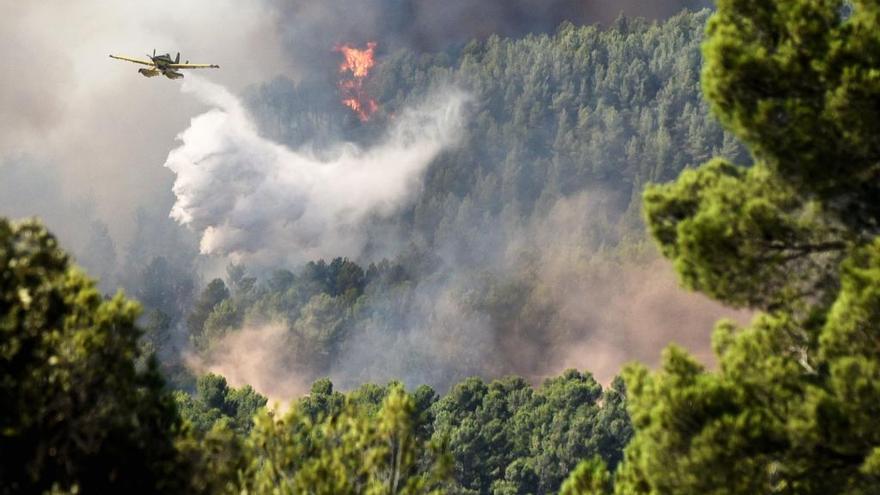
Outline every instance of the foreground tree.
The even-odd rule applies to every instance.
[[[763,310],[746,329],[723,321],[716,327],[714,342],[720,369],[710,373],[683,351],[672,347],[665,354],[662,369],[654,373],[636,365],[626,373],[632,419],[637,432],[616,475],[615,493],[633,494],[876,493],[880,490],[880,429],[876,428],[880,399],[880,241],[876,238],[880,224],[880,76],[880,4],[874,1],[814,0],[719,0],[705,43],[704,92],[722,123],[750,147],[756,164],[747,170],[720,159],[684,174],[673,184],[650,187],[645,194],[646,220],[663,253],[674,262],[684,284],[733,305]],[[584,486],[603,494],[602,472],[585,466],[567,486]]]
[[[450,461],[437,445],[423,442],[416,433],[418,411],[415,400],[398,385],[389,390],[377,414],[373,414],[351,401],[335,413],[315,419],[298,405],[280,419],[267,412],[257,417],[255,428],[247,441],[250,464],[241,477],[241,492],[248,493],[382,494],[404,494],[441,493],[448,477]]]
[[[180,425],[171,397],[163,391],[163,383],[152,362],[142,370],[137,368],[139,330],[134,326],[140,307],[120,295],[105,301],[93,282],[71,264],[67,255],[59,249],[55,238],[36,222],[12,223],[0,217],[0,493],[37,493],[51,489],[98,493],[149,493],[182,491],[189,473],[176,454],[175,437]]]

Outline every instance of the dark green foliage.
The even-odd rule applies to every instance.
[[[612,490],[611,476],[609,475],[607,466],[598,457],[590,460],[584,461],[573,471],[571,475],[564,483],[560,491],[560,495],[603,495],[608,493]]]
[[[406,421],[414,440],[419,444],[432,446],[412,453],[421,471],[435,463],[439,452],[447,452],[451,478],[445,486],[448,493],[524,494],[556,493],[565,476],[581,461],[595,457],[603,460],[602,465],[616,466],[631,435],[621,380],[605,391],[588,375],[571,370],[559,377],[549,379],[540,387],[534,388],[521,378],[511,377],[487,383],[477,378],[469,378],[456,385],[447,395],[440,397],[430,387],[422,386],[407,395]],[[308,396],[295,400],[291,407],[298,426],[270,433],[269,423],[261,423],[248,442],[258,440],[269,449],[282,448],[277,443],[282,436],[298,443],[288,448],[309,463],[328,454],[314,448],[313,428],[335,431],[341,421],[374,423],[382,420],[384,407],[403,386],[394,382],[384,386],[366,384],[345,394],[336,392],[328,378],[315,381]],[[261,450],[256,455],[263,456],[268,454]]]
[[[315,381],[310,394],[294,403],[290,412],[278,421],[265,411],[266,399],[249,387],[231,389],[223,377],[209,374],[198,379],[193,397],[178,391],[175,398],[183,419],[192,429],[184,428],[151,360],[143,360],[144,370],[134,366],[140,354],[137,306],[120,296],[104,301],[90,281],[72,267],[51,236],[37,224],[14,225],[0,220],[0,293],[3,313],[0,349],[3,437],[0,448],[3,493],[32,493],[50,489],[134,493],[226,493],[246,489],[260,491],[279,485],[354,494],[369,489],[384,493],[423,493],[429,490],[488,493],[549,493],[557,490],[566,472],[583,460],[598,455],[613,467],[630,433],[619,381],[605,393],[589,374],[570,371],[534,389],[519,377],[485,383],[475,378],[466,380],[441,399],[431,387],[422,386],[407,394],[399,382],[381,386],[366,384],[346,394],[337,393],[328,379]],[[158,333],[168,321],[158,312],[148,320]],[[214,283],[213,293],[227,297],[222,285]],[[249,293],[260,288],[238,284],[239,290]],[[359,269],[347,268],[347,274],[362,274]]]
[[[880,49],[880,6],[876,2],[833,0],[721,0],[709,24],[703,86],[717,116],[752,150],[757,163],[748,170],[717,159],[667,185],[651,187],[645,196],[648,225],[665,255],[673,259],[684,283],[721,300],[764,310],[745,329],[722,321],[715,330],[714,343],[719,369],[711,373],[680,349],[667,349],[661,369],[653,373],[638,365],[625,372],[635,433],[616,476],[615,493],[738,494],[769,493],[802,494],[874,494],[880,485],[880,437],[876,425],[880,395],[880,355],[877,351],[880,283],[880,243],[876,238],[880,215],[877,199],[880,158],[877,149]],[[579,472],[571,481],[599,479]]]
[[[188,482],[188,468],[179,458],[173,442],[180,425],[170,396],[163,389],[163,382],[151,360],[141,370],[134,366],[140,355],[138,341],[141,332],[134,326],[140,308],[120,294],[105,301],[92,281],[71,265],[67,256],[58,248],[55,238],[36,222],[14,224],[0,218],[0,436],[0,492],[5,493],[37,493],[53,488],[91,493],[148,493],[180,491]]]
[[[569,370],[560,377],[549,379],[535,390],[520,378],[512,377],[487,384],[474,377],[458,384],[432,407],[435,438],[447,440],[454,461],[457,490],[476,493],[552,493],[558,490],[563,480],[581,460],[600,455],[612,467],[619,461],[623,447],[632,435],[618,380],[605,394],[591,375]]]
[[[195,343],[200,341],[204,331],[204,324],[209,317],[216,306],[228,298],[230,294],[224,282],[220,279],[213,279],[205,288],[196,301],[187,318],[187,328],[191,337]]]
[[[441,446],[418,437],[416,424],[419,414],[414,398],[398,384],[390,384],[383,392],[374,408],[366,407],[356,399],[357,393],[346,399],[337,412],[314,419],[310,413],[301,409],[303,402],[293,404],[289,412],[278,419],[265,413],[257,418],[257,425],[245,444],[251,461],[239,477],[239,488],[250,493],[289,493],[358,494],[362,493],[399,494],[443,493],[448,478],[449,460]],[[315,389],[332,394],[327,382],[320,382]]]
[[[193,426],[196,432],[203,434],[209,431],[218,422],[223,421],[234,431],[241,434],[245,434],[250,431],[254,415],[266,406],[267,399],[254,391],[249,385],[236,389],[228,386],[225,378],[212,374],[207,374],[197,379],[195,395],[191,396],[183,392],[177,392],[175,396],[181,416]]]
[[[713,160],[697,170],[686,171],[673,183],[648,188],[644,196],[646,218],[651,232],[659,242],[662,253],[673,260],[683,282],[688,288],[699,290],[731,305],[770,309],[797,303],[805,298],[828,303],[837,291],[836,271],[851,236],[840,223],[829,217],[821,204],[804,198],[789,184],[781,180],[761,164],[746,169],[722,160]]]
[[[598,414],[597,423],[594,429],[591,433],[596,437],[592,444],[596,446],[598,454],[607,466],[613,471],[622,459],[623,450],[629,442],[633,434],[633,429],[631,420],[627,410],[625,384],[621,377],[616,377],[609,388],[604,391],[602,398],[602,408]]]
[[[159,309],[176,319],[185,312],[194,290],[194,281],[185,274],[179,273],[169,260],[160,256],[152,259],[141,271],[135,289],[135,295],[146,307]]]
[[[460,144],[437,158],[429,167],[422,192],[413,205],[388,221],[406,239],[450,249],[458,261],[476,265],[490,260],[497,245],[531,219],[545,215],[559,200],[582,192],[602,190],[607,194],[607,209],[615,224],[623,217],[629,227],[639,227],[639,196],[644,183],[674,179],[681,171],[718,154],[739,161],[745,157],[741,147],[711,117],[699,89],[700,58],[699,47],[708,12],[682,14],[660,24],[626,18],[607,29],[562,24],[554,35],[530,36],[517,40],[492,37],[482,42],[472,42],[460,51],[431,55],[400,51],[382,57],[369,77],[367,91],[379,100],[381,111],[369,124],[349,132],[343,123],[316,127],[315,87],[275,81],[251,93],[250,102],[266,133],[297,147],[307,141],[319,146],[326,139],[311,134],[347,132],[350,139],[369,141],[383,129],[391,117],[435,88],[456,85],[473,95],[471,112]],[[323,121],[331,122],[340,118],[331,110],[324,110]],[[603,242],[616,242],[614,236],[604,235]]]
[[[365,275],[363,269],[353,262],[342,258],[334,258],[329,265],[322,260],[315,262],[308,262],[303,271],[302,276],[314,285],[316,291],[327,294],[334,297],[342,295],[350,297],[355,297],[364,291]]]
[[[750,147],[752,152],[789,183],[807,196],[819,198],[824,206],[855,231],[876,234],[880,215],[878,165],[880,118],[875,110],[880,102],[880,89],[877,78],[880,33],[877,29],[877,7],[873,2],[838,0],[767,2],[729,0],[719,2],[718,11],[709,24],[703,87],[715,113],[727,127]]]
[[[339,413],[344,405],[345,401],[344,394],[334,391],[332,382],[327,377],[313,382],[309,395],[297,401],[302,412],[307,415],[313,420],[317,420],[324,417],[332,416]]]

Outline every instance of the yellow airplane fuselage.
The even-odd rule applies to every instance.
[[[184,64],[179,63],[180,59],[180,54],[178,53],[175,59],[171,59],[170,54],[160,55],[155,55],[155,49],[153,55],[148,55],[149,60],[138,59],[114,55],[110,55],[111,58],[123,60],[147,66],[138,70],[140,74],[146,77],[153,77],[163,75],[170,79],[177,79],[185,77],[178,69],[193,69],[220,68],[215,64],[190,64],[188,60]]]

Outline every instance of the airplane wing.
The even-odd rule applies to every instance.
[[[127,57],[117,56],[110,54],[110,58],[112,58],[131,62],[146,65],[152,66],[155,64],[151,61],[147,61],[139,59],[129,58]]]
[[[187,63],[181,64],[178,63],[174,64],[168,64],[164,67],[175,69],[193,69],[214,68],[219,68],[219,65],[213,64],[191,64]]]

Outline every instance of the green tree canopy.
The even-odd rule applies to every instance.
[[[703,88],[712,108],[725,126],[750,147],[756,164],[748,169],[716,159],[668,184],[650,187],[644,195],[647,224],[665,256],[673,260],[684,284],[727,303],[763,310],[745,329],[723,321],[715,328],[714,347],[720,363],[717,371],[709,371],[679,348],[668,349],[657,373],[635,365],[626,372],[635,436],[616,475],[615,493],[736,494],[773,493],[808,494],[876,494],[880,485],[880,436],[876,424],[880,394],[880,313],[880,240],[876,239],[880,210],[878,199],[880,156],[880,3],[856,0],[719,0],[704,46]],[[585,466],[569,482],[593,487],[602,478]]]
[[[416,427],[418,414],[416,400],[399,386],[391,386],[377,413],[372,414],[351,400],[334,414],[314,418],[296,404],[284,417],[276,418],[268,411],[258,416],[255,428],[248,439],[247,446],[251,461],[241,478],[241,489],[247,493],[382,494],[404,494],[441,493],[446,481],[449,463],[440,446],[419,440]],[[320,382],[317,389],[330,382]]]
[[[218,421],[225,421],[229,427],[238,433],[246,434],[252,427],[252,419],[256,413],[265,407],[267,403],[267,398],[255,392],[251,386],[247,385],[240,388],[231,388],[224,377],[210,373],[198,378],[196,385],[196,392],[193,396],[181,391],[175,392],[175,398],[182,418],[190,422],[197,432],[204,433],[211,429]]]
[[[56,239],[37,222],[12,223],[0,217],[0,493],[38,493],[52,488],[90,493],[152,493],[181,491],[189,472],[179,460],[174,442],[179,423],[171,397],[163,390],[163,383],[151,361],[143,370],[134,366],[139,354],[139,331],[135,325],[140,308],[120,294],[105,301],[92,281],[70,263],[68,256],[58,247]]]

